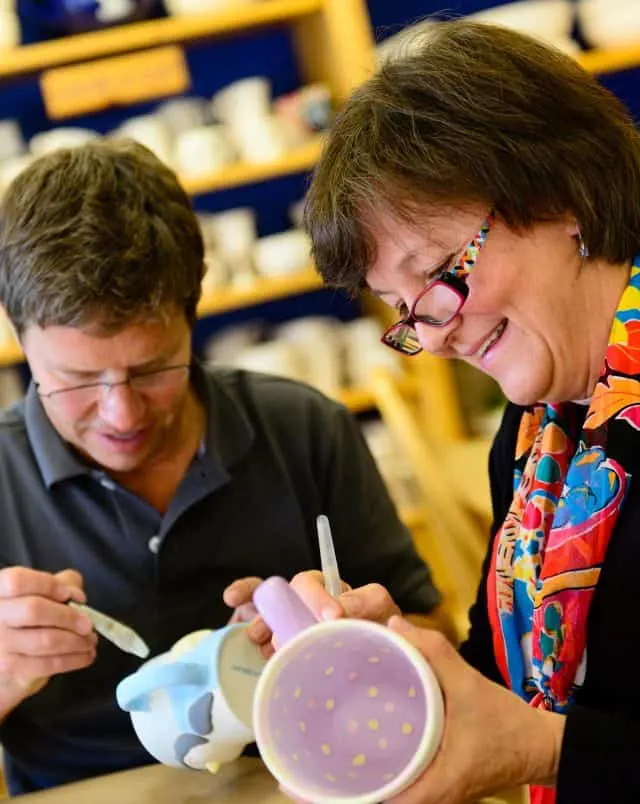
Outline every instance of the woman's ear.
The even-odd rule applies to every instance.
[[[581,229],[578,220],[572,215],[570,215],[565,218],[565,230],[568,235],[572,237],[579,237],[581,233]]]

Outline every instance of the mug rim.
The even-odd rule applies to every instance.
[[[271,749],[262,700],[268,703],[276,678],[276,674],[289,653],[311,638],[321,636],[325,633],[356,629],[386,638],[402,651],[410,661],[424,688],[428,714],[416,753],[395,778],[371,792],[353,795],[339,795],[323,794],[322,804],[374,804],[398,794],[408,786],[426,769],[439,748],[444,728],[444,702],[439,682],[427,661],[414,646],[401,636],[381,624],[364,620],[344,618],[312,625],[289,640],[271,657],[264,668],[255,690],[253,706],[253,722],[255,738],[263,761],[272,775],[290,793],[304,800],[313,801],[318,790],[298,783],[291,784],[289,779],[281,772],[282,764]]]

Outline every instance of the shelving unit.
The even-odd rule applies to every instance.
[[[3,53],[0,65],[0,78],[18,77],[56,67],[173,43],[186,43],[245,31],[282,23],[290,23],[321,11],[324,5],[323,0],[266,0],[260,3],[251,4],[235,9],[223,10],[208,14],[201,14],[146,21],[24,46]]]
[[[600,49],[595,49],[582,52],[576,57],[580,64],[588,71],[599,75],[640,67],[640,44],[616,48]]]
[[[352,89],[372,71],[375,61],[374,41],[364,0],[261,0],[263,1],[211,13],[153,20],[21,47],[3,53],[0,62],[0,82],[40,73],[48,69],[151,48],[169,44],[189,43],[236,35],[284,23],[290,27],[303,82],[320,80],[329,84],[334,98],[339,105],[345,100]],[[193,196],[238,187],[310,170],[320,155],[323,140],[317,138],[275,163],[255,164],[234,164],[212,175],[182,179],[186,191]],[[201,316],[214,315],[284,297],[316,291],[322,284],[311,267],[298,275],[258,281],[250,287],[217,289],[202,300],[198,311]],[[588,71],[601,74],[640,66],[640,45],[615,49],[586,51],[576,57]],[[354,412],[371,407],[371,396],[363,390],[352,390],[343,393],[343,400]],[[18,344],[0,345],[0,365],[10,365],[23,359]]]
[[[276,162],[256,163],[251,164],[243,163],[233,164],[220,170],[213,174],[194,177],[183,177],[181,181],[186,191],[193,196],[232,188],[311,170],[319,158],[322,147],[322,138],[319,136],[302,146],[290,152],[282,159]]]

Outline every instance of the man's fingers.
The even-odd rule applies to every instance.
[[[75,632],[81,635],[89,635],[93,630],[92,624],[86,615],[65,604],[57,602],[38,596],[21,596],[10,600],[6,599],[0,599],[0,622],[12,628],[51,627]]]
[[[32,680],[49,677],[56,674],[68,672],[89,666],[94,661],[96,654],[95,649],[78,653],[44,657],[34,657],[15,654],[0,656],[0,676],[10,678],[19,677]]]
[[[57,581],[72,592],[71,598],[77,602],[82,603],[86,603],[87,598],[83,586],[83,579],[81,574],[75,570],[71,569],[66,569],[55,574],[54,577]]]
[[[270,629],[261,617],[257,616],[251,623],[248,629],[248,635],[251,640],[257,644],[261,645],[271,641],[272,633]]]
[[[226,605],[232,608],[236,608],[247,603],[251,602],[254,591],[262,582],[261,578],[250,576],[235,581],[225,588],[223,595],[223,599]]]
[[[69,586],[51,573],[42,572],[22,567],[8,567],[0,570],[0,599],[7,599],[34,595],[48,598],[62,602],[67,600],[75,594],[73,586]]]
[[[2,633],[2,640],[5,646],[10,648],[11,653],[32,657],[49,657],[83,653],[95,650],[97,642],[97,637],[94,631],[84,637],[70,631],[53,628],[3,628]]]

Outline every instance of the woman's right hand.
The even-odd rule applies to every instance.
[[[67,570],[54,574],[34,570],[23,567],[0,568],[0,720],[23,700],[41,689],[52,675],[80,669],[91,664],[95,659],[97,638],[90,621],[86,616],[65,604],[71,599],[81,603],[86,601],[80,574],[73,570]]]

